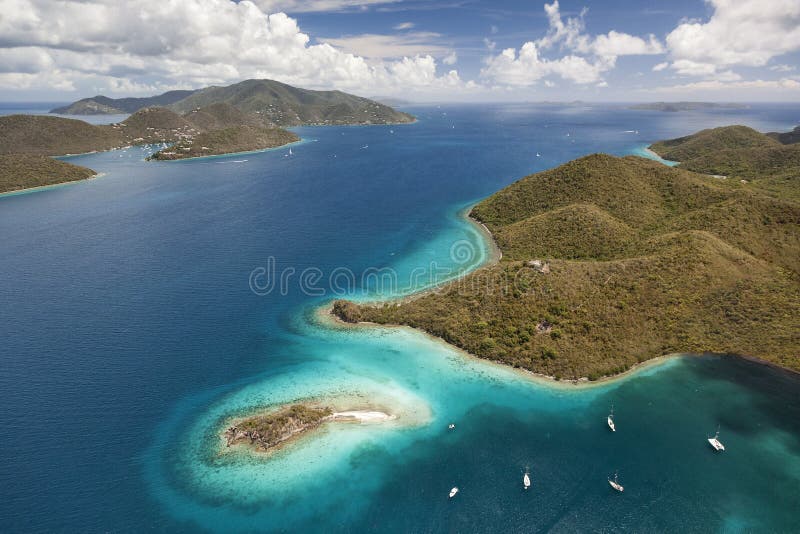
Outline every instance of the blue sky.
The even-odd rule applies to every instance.
[[[68,100],[100,93],[115,96],[154,94],[176,88],[191,88],[232,83],[249,78],[272,78],[299,86],[324,89],[335,88],[364,95],[398,96],[420,101],[565,100],[630,101],[679,100],[754,101],[795,101],[800,99],[800,0],[678,0],[671,2],[642,1],[402,0],[133,0],[123,3],[110,0],[4,0],[0,25],[0,100]]]

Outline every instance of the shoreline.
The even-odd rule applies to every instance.
[[[681,163],[677,161],[667,160],[662,157],[657,153],[649,148],[650,145],[643,145],[640,150],[647,155],[641,156],[663,164],[670,167],[675,167]]]
[[[301,138],[299,140],[272,147],[247,151],[243,151],[220,154],[216,154],[201,156],[195,156],[187,158],[165,159],[148,159],[147,162],[171,163],[189,161],[215,159],[225,158],[235,156],[251,154],[255,154],[272,151],[282,148],[305,144],[310,141],[309,139]]]
[[[377,328],[404,329],[424,336],[451,349],[468,359],[473,359],[499,366],[535,383],[551,387],[574,390],[601,386],[630,377],[643,371],[663,365],[675,359],[709,355],[731,357],[766,366],[793,376],[800,376],[800,372],[754,356],[728,353],[671,353],[659,355],[637,363],[620,373],[605,375],[595,380],[589,380],[587,376],[575,379],[558,379],[553,376],[507,365],[507,364],[473,354],[423,329],[399,324],[381,324],[367,321],[355,323],[348,323],[333,314],[333,300],[317,307],[311,314],[320,326],[339,329]],[[405,295],[374,300],[362,301],[358,305],[390,303],[400,304],[414,300],[431,293],[437,291],[471,273],[499,263],[502,258],[502,253],[488,228],[485,224],[469,216],[474,204],[459,211],[458,215],[475,227],[484,238],[488,238],[485,243],[489,257],[482,263],[439,286],[430,287]],[[658,156],[655,152],[644,149]]]
[[[32,187],[8,191],[4,192],[0,192],[0,198],[38,192],[56,188],[85,182],[106,176],[108,175],[108,173],[100,172],[88,177],[76,180],[67,181],[53,184]]]
[[[502,252],[499,248],[486,225],[469,215],[476,204],[470,204],[458,210],[456,216],[469,224],[480,235],[485,256],[484,260],[468,268],[456,275],[431,286],[407,293],[383,298],[367,299],[360,301],[360,304],[373,305],[388,303],[400,304],[412,301],[431,293],[439,291],[450,284],[458,282],[466,276],[483,268],[495,265],[502,259]]]
[[[400,414],[377,403],[374,404],[356,400],[348,395],[340,397],[315,397],[252,409],[243,414],[224,417],[218,421],[216,433],[218,437],[219,445],[216,451],[217,456],[240,453],[249,454],[256,458],[267,458],[288,448],[302,439],[311,439],[318,430],[332,423],[339,425],[371,425],[396,424],[403,418]],[[293,406],[303,405],[313,409],[328,409],[331,413],[310,425],[291,431],[289,435],[267,448],[259,447],[256,442],[229,441],[228,432],[233,428],[252,418],[274,414]],[[420,423],[410,420],[407,424],[414,426]]]

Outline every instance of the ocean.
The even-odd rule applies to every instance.
[[[178,162],[146,162],[147,146],[67,158],[103,173],[98,179],[0,198],[0,331],[3,341],[0,353],[0,531],[324,532],[671,531],[799,531],[800,523],[800,378],[753,363],[716,356],[672,358],[617,380],[582,388],[535,380],[506,368],[472,358],[418,332],[397,328],[335,328],[318,317],[319,307],[341,296],[366,299],[399,297],[478,267],[490,256],[489,243],[462,215],[471,204],[522,177],[589,153],[640,154],[650,142],[715,126],[743,123],[763,131],[786,131],[800,123],[800,105],[769,105],[675,113],[630,110],[622,106],[500,104],[409,107],[420,120],[413,125],[294,128],[304,141],[288,149]],[[279,403],[334,397],[351,406],[377,406],[400,416],[384,425],[329,425],[268,457],[221,452],[219,433],[228,418]],[[705,439],[719,427],[727,451],[716,455]],[[625,493],[612,492],[606,480],[617,472]],[[605,418],[613,404],[618,432],[609,432]],[[527,492],[521,486],[526,468],[534,482]],[[452,486],[461,488],[455,499],[447,499]],[[20,108],[0,105],[0,114]]]

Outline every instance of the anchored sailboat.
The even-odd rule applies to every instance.
[[[531,482],[528,469],[526,467],[526,471],[523,478],[523,485],[525,490],[529,489],[530,485],[531,487]]]
[[[615,423],[613,417],[613,404],[611,407],[611,411],[607,418],[607,423],[612,432],[615,432]]]
[[[719,439],[719,425],[715,435],[713,438],[708,438],[708,441],[712,448],[713,448],[717,451],[724,451],[725,447],[724,446]]]
[[[624,487],[618,482],[618,474],[616,471],[613,480],[609,477],[608,481],[610,485],[615,491],[622,492],[624,491]]]
[[[449,497],[450,498],[452,499],[459,491],[458,487],[454,487],[450,490]]]

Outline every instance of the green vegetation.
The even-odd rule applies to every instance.
[[[0,154],[20,153],[46,155],[56,155],[75,154],[101,150],[108,150],[124,144],[124,135],[119,131],[107,127],[95,126],[78,120],[36,115],[10,115],[0,117]]]
[[[338,91],[316,91],[301,89],[271,80],[247,80],[227,87],[211,87],[201,90],[182,100],[171,105],[171,109],[182,113],[219,103],[227,103],[245,113],[260,115],[267,123],[283,126],[291,126],[305,124],[379,124],[412,122],[414,117],[377,102]]]
[[[217,103],[200,109],[193,110],[184,114],[184,118],[190,122],[196,127],[204,131],[209,131],[243,125],[255,127],[265,127],[265,121],[257,115],[245,113],[226,103]]]
[[[259,447],[265,450],[277,446],[293,437],[317,427],[333,413],[330,408],[322,407],[311,407],[303,405],[292,405],[271,413],[255,415],[242,420],[227,429],[225,436],[228,446],[239,443],[248,443]]]
[[[779,142],[749,127],[737,125],[703,130],[697,133],[684,137],[656,142],[649,148],[667,160],[684,162],[691,159],[708,156],[712,152],[731,149],[735,150],[749,148],[764,148],[782,146]]]
[[[425,294],[411,301],[371,306],[337,300],[333,312],[343,320],[407,325],[424,330],[478,356],[559,378],[595,378],[616,374],[652,357],[675,352],[721,352],[754,356],[800,371],[800,203],[775,198],[752,184],[714,178],[632,156],[621,158],[595,154],[520,180],[476,205],[471,215],[488,225],[504,255],[499,264],[477,271],[435,293]]]
[[[25,154],[14,154],[10,155],[0,155],[0,193],[2,193],[35,187],[39,187],[86,179],[96,175],[94,171],[88,168],[42,156]]]
[[[227,104],[216,104],[181,116],[168,109],[156,107],[141,109],[120,123],[108,125],[92,125],[82,121],[57,117],[26,115],[0,116],[0,155],[63,155],[113,149],[131,145],[154,143],[168,143],[173,146],[156,154],[155,159],[176,159],[270,148],[300,140],[295,134],[279,128],[265,127],[263,119],[256,115],[248,115]],[[10,189],[33,187],[77,179],[81,173],[67,172],[66,164],[52,160],[17,157],[13,168],[3,169]]]
[[[251,126],[235,126],[202,133],[192,138],[181,141],[170,147],[154,154],[151,158],[162,160],[171,160],[232,153],[258,150],[276,147],[299,141],[299,137],[292,133],[280,128],[259,128]]]
[[[744,179],[752,182],[754,187],[777,198],[788,198],[796,201],[800,200],[800,191],[795,183],[800,175],[800,146],[797,142],[800,137],[800,127],[791,132],[764,134],[743,126],[731,126],[707,130],[685,137],[655,143],[650,148],[664,158],[681,162],[679,167],[701,173],[740,180]]]
[[[172,91],[155,97],[116,99],[100,96],[81,100],[65,107],[54,109],[51,113],[75,114],[132,113],[147,107],[158,106],[166,107],[180,114],[187,114],[198,109],[220,104],[227,104],[247,115],[257,115],[260,120],[259,124],[248,124],[252,126],[292,126],[306,124],[380,124],[413,122],[414,118],[406,113],[399,112],[382,103],[338,91],[317,91],[301,89],[271,80],[247,80],[227,87],[210,87],[196,91]],[[199,125],[204,129],[214,129],[244,124],[240,122],[236,124],[217,124],[213,128],[207,124]]]

